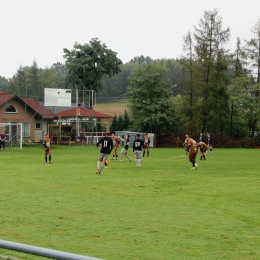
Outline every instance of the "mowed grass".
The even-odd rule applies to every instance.
[[[117,115],[115,116],[123,115],[125,112],[125,110],[129,112],[128,105],[129,104],[127,101],[123,100],[122,102],[104,103],[97,103],[95,106],[94,110],[100,112],[100,113],[104,113],[113,116]]]
[[[143,158],[141,169],[136,169],[134,161],[110,161],[109,168],[103,170],[100,176],[95,174],[97,158],[100,150],[93,146],[57,146],[53,148],[53,164],[44,164],[43,146],[25,147],[21,150],[17,148],[7,148],[5,152],[1,152],[0,191],[0,229],[1,239],[110,260],[206,259],[234,259],[239,260],[252,259],[260,259],[260,191],[260,174],[258,161],[260,150],[255,149],[214,149],[214,157],[208,156],[206,161],[196,160],[199,165],[198,170],[191,170],[191,165],[181,148],[155,148],[151,149],[149,158]],[[37,257],[0,249],[0,254],[21,259],[40,259]],[[131,147],[129,153],[133,160]]]

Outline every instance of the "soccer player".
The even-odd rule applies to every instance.
[[[206,156],[205,156],[208,149],[208,147],[204,142],[200,142],[195,146],[199,147],[200,151],[200,159],[201,161],[203,157],[205,161],[206,160]]]
[[[45,149],[45,161],[47,165],[48,163],[47,156],[50,158],[48,158],[49,160],[49,164],[52,164],[51,155],[51,139],[49,138],[49,134],[45,134],[45,137],[43,141],[43,145]]]
[[[144,146],[143,157],[145,156],[145,152],[147,149],[147,157],[149,157],[149,151],[150,137],[149,138],[148,133],[146,133],[144,139]]]
[[[4,129],[0,135],[0,152],[3,145],[3,150],[5,150],[5,145],[6,135]]]
[[[199,142],[204,142],[203,133],[202,132],[200,133]]]
[[[207,134],[208,138],[208,147],[211,152],[211,156],[213,156],[212,142],[211,135],[210,137],[210,133]]]
[[[101,146],[100,153],[98,157],[97,167],[96,174],[101,174],[102,171],[105,166],[105,163],[108,158],[108,157],[111,152],[113,148],[113,142],[111,138],[109,137],[110,133],[108,130],[105,135],[105,137],[101,138],[99,142],[97,143],[97,147]],[[100,162],[104,161],[103,162],[103,163]]]
[[[112,133],[112,138],[111,136],[113,143],[113,157],[111,158],[113,161],[115,156],[116,160],[118,160],[117,150],[120,144],[119,141],[119,137],[117,136],[115,136],[115,132]]]
[[[125,140],[123,139],[125,143],[123,148],[120,153],[120,161],[124,160],[123,159],[124,154],[128,159],[130,162],[131,160],[132,159],[128,156],[127,151],[128,153],[129,139],[130,138],[129,134],[126,134],[126,138]]]
[[[133,143],[133,153],[135,154],[136,162],[136,167],[139,168],[140,168],[141,164],[142,152],[142,150],[144,146],[144,140],[140,139],[140,134],[138,134],[137,133],[136,138]]]
[[[196,163],[196,156],[198,151],[197,150],[196,141],[190,137],[187,140],[187,150],[186,150],[189,154],[189,160],[192,164],[192,168],[190,169],[194,170],[197,169],[198,165]]]
[[[189,136],[190,135],[186,134],[184,143],[183,144],[185,152],[185,156],[186,155],[188,154],[187,150],[188,144],[187,144]]]

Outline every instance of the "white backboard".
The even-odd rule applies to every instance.
[[[47,106],[71,106],[71,89],[60,89],[48,88],[44,88],[44,105]]]

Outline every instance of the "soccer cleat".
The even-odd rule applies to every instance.
[[[100,174],[101,172],[99,167],[98,169],[97,167],[96,174]]]
[[[197,169],[198,166],[195,162],[195,166],[194,169]]]
[[[49,163],[50,164],[52,164],[51,160]]]

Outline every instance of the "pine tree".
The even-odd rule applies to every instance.
[[[125,110],[123,118],[123,128],[122,126],[123,129],[121,130],[128,130],[129,128],[129,120],[130,122],[129,117],[127,110]]]
[[[115,115],[111,124],[109,128],[109,130],[111,133],[117,131],[118,125],[117,127],[117,123],[118,119],[117,121],[117,116]]]

